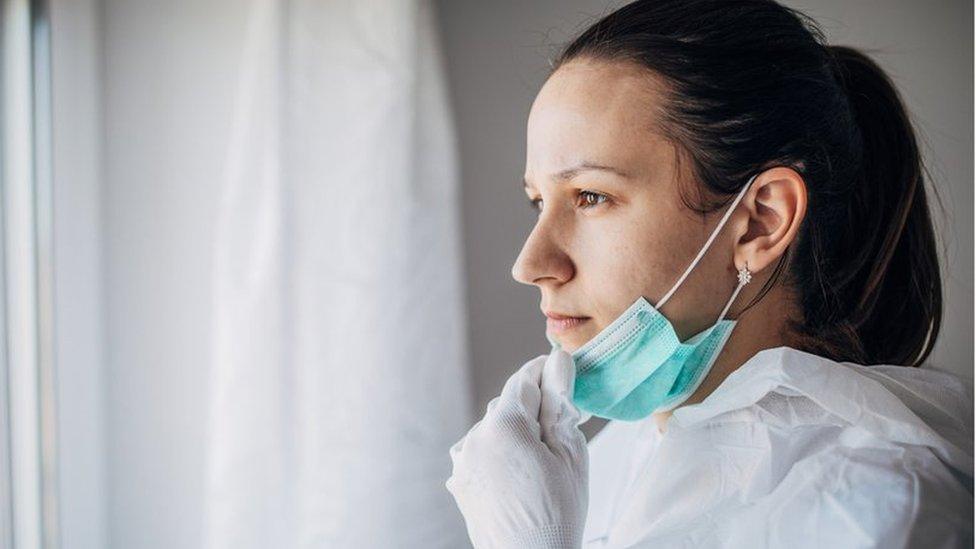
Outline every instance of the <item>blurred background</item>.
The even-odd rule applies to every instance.
[[[509,271],[535,218],[522,192],[526,117],[559,45],[622,2],[583,0],[492,1],[456,0],[2,0],[2,116],[4,351],[0,493],[0,546],[22,548],[468,547],[464,524],[443,484],[451,470],[447,450],[482,414],[507,377],[527,360],[548,350],[537,290],[514,282]],[[809,0],[784,2],[818,19],[832,42],[865,48],[890,72],[914,116],[926,160],[946,209],[937,221],[945,253],[946,316],[929,366],[973,376],[973,5],[963,1]]]

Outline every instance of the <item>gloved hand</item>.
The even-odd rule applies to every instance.
[[[582,416],[571,400],[576,370],[571,355],[556,346],[549,355],[541,355],[527,362],[507,380],[501,394],[488,404],[485,416],[459,441],[450,450],[454,470],[446,484],[464,517],[470,538],[476,549],[514,548],[523,549],[580,549],[588,502],[588,454],[585,437],[578,427]]]

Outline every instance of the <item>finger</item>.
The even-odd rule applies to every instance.
[[[542,372],[546,359],[546,355],[540,355],[526,363],[506,381],[499,399],[510,404],[516,404],[522,408],[528,417],[535,422],[538,418],[541,396],[540,388]]]
[[[529,447],[541,444],[541,435],[538,417],[541,394],[539,385],[541,381],[541,372],[547,355],[541,355],[525,363],[508,379],[498,399],[497,405],[485,416],[495,433],[503,433],[520,446]]]
[[[564,457],[567,461],[572,471],[577,475],[586,477],[588,469],[588,448],[586,438],[583,432],[577,426],[570,426],[566,443],[566,453]]]
[[[547,359],[544,366],[541,383],[540,421],[543,439],[554,451],[560,442],[552,440],[562,432],[571,429],[576,429],[580,416],[580,412],[572,401],[572,397],[575,380],[575,365],[571,355],[562,349],[554,347]]]
[[[547,426],[562,421],[570,420],[569,414],[574,414],[572,419],[576,419],[579,413],[572,401],[572,397],[575,380],[575,366],[572,356],[561,348],[553,348],[547,358],[542,372],[541,389],[540,422]]]

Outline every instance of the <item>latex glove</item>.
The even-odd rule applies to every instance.
[[[583,418],[571,399],[575,378],[575,368],[571,355],[557,347],[548,355],[541,355],[527,362],[507,380],[501,394],[488,404],[485,416],[459,441],[450,450],[454,470],[446,484],[464,517],[469,536],[476,549],[512,548],[527,549],[580,549],[588,502],[588,454],[585,437],[578,426]]]

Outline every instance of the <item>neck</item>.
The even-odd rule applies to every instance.
[[[781,285],[777,284],[754,306],[737,317],[736,326],[705,378],[693,394],[678,407],[702,402],[732,373],[761,350],[792,344],[786,329],[787,322],[794,312],[789,304],[794,303],[793,298]],[[673,410],[660,412],[652,415],[660,432],[664,432]],[[747,303],[753,296],[742,292],[738,298]]]

